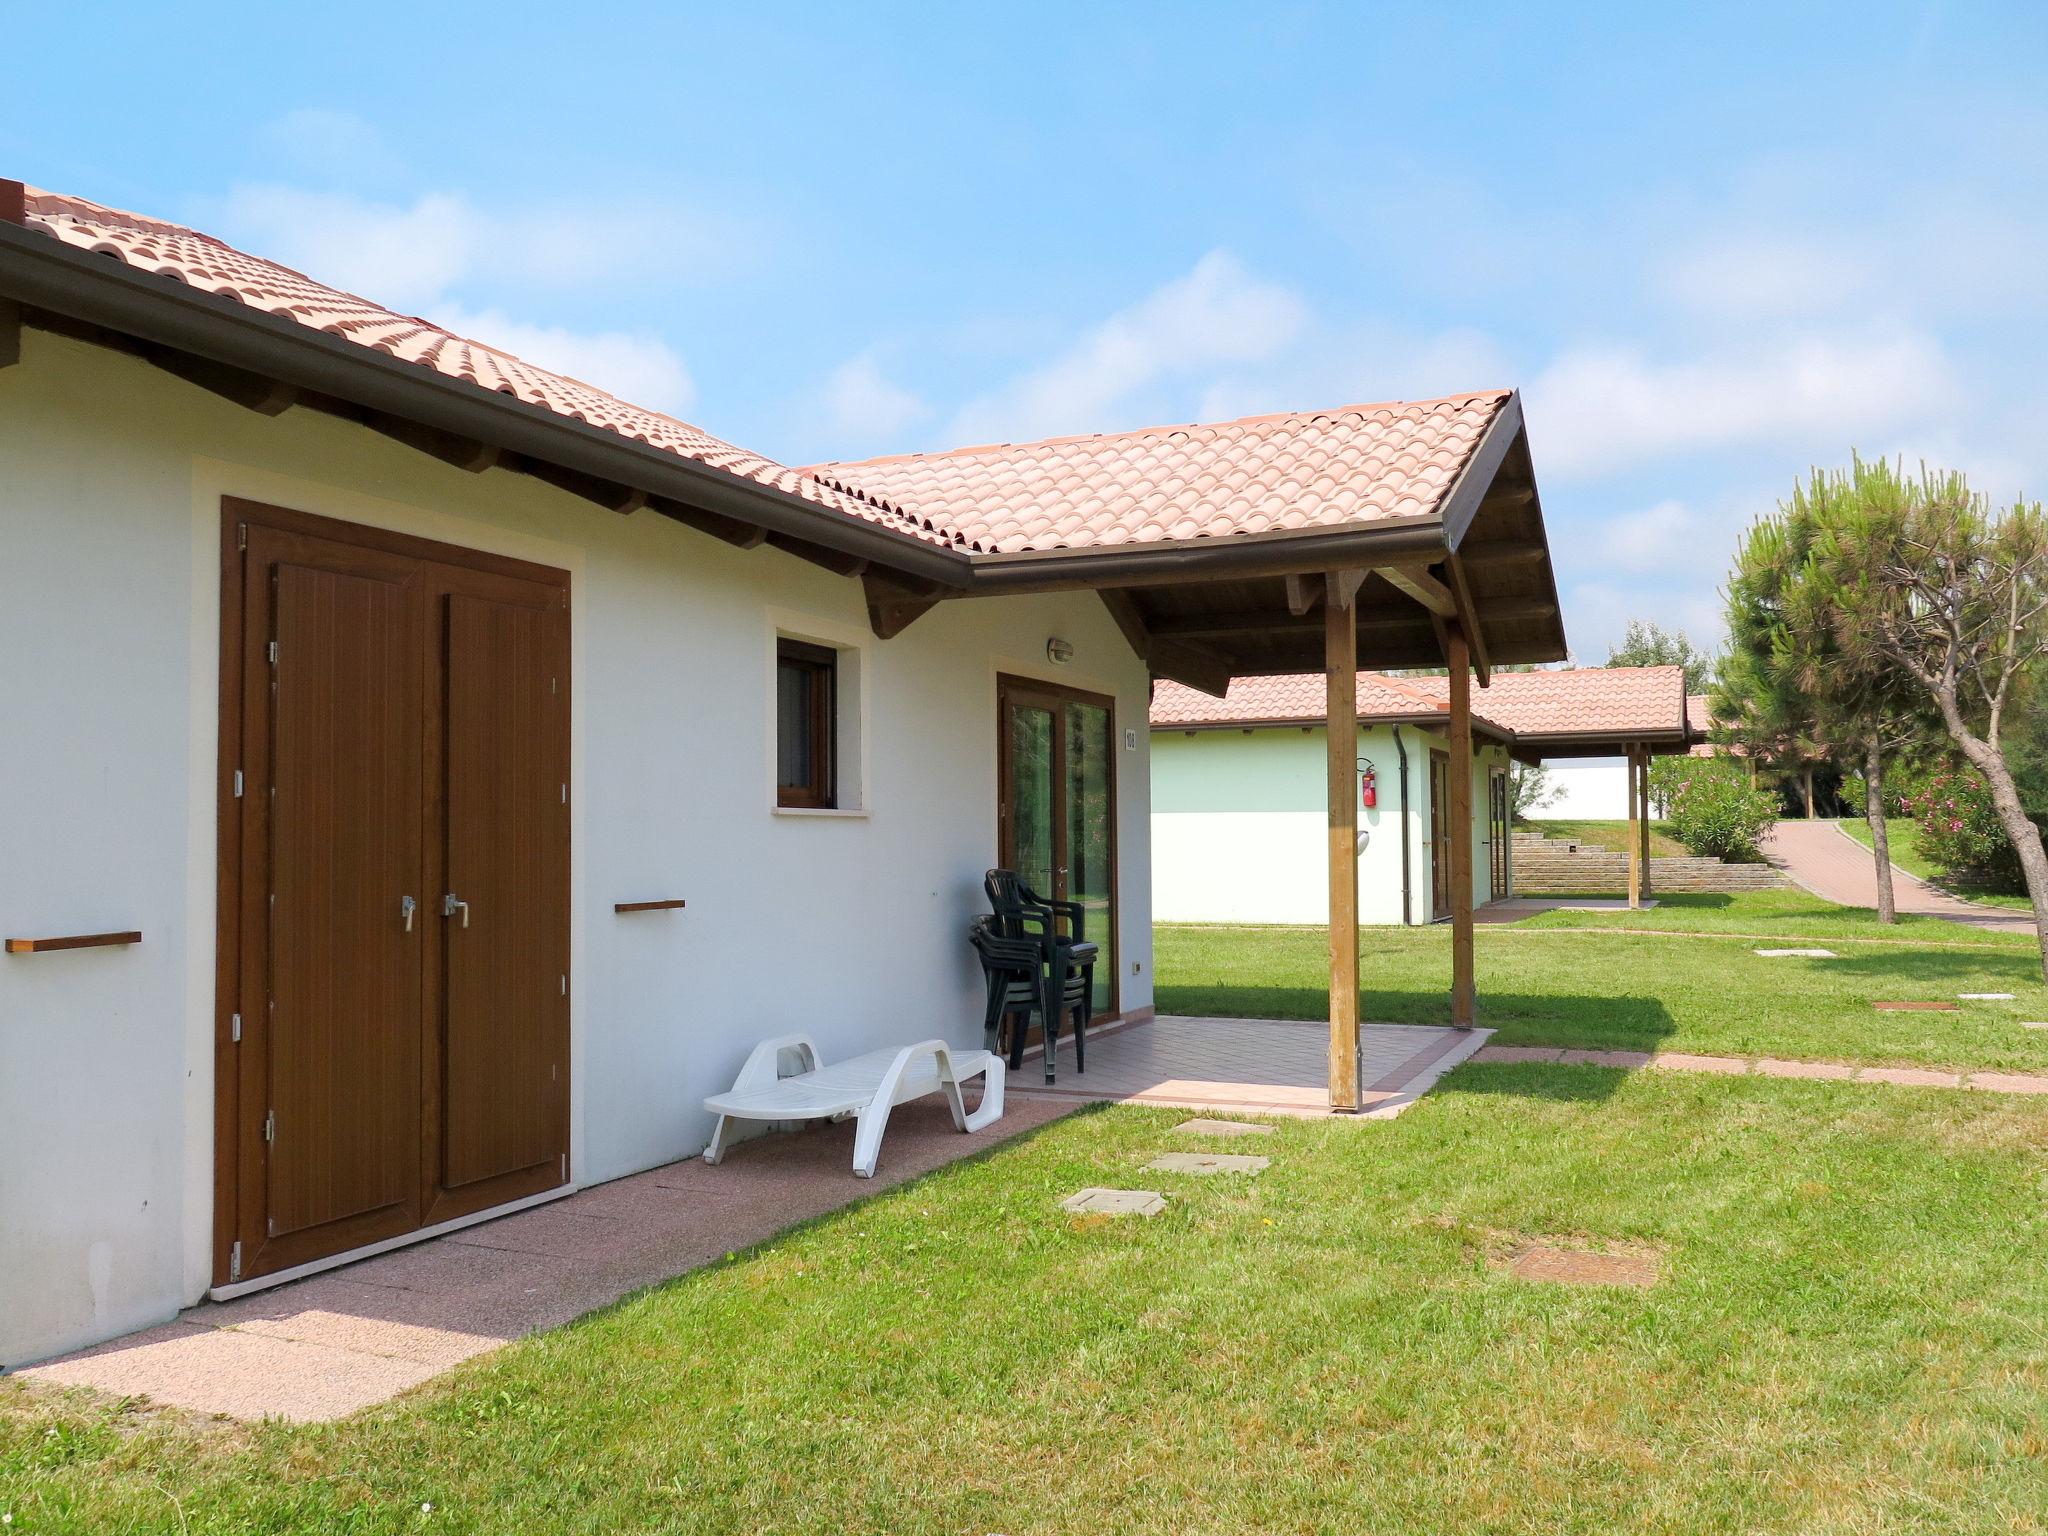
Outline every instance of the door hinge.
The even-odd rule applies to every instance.
[[[560,791],[560,802],[566,806],[566,783],[562,783]]]
[[[275,1114],[274,1109],[267,1113],[263,1131],[265,1143],[274,1143],[275,1135]]]
[[[240,768],[233,771],[233,796],[238,799],[244,796],[244,773]]]
[[[248,529],[246,524],[239,524],[238,529],[238,549],[246,550],[248,543]]]
[[[242,1015],[238,1012],[231,1014],[231,1042],[236,1043],[241,1042],[243,1032]]]
[[[561,1155],[560,1167],[561,1169],[561,1179],[566,1183],[567,1177],[567,1167],[566,1152]]]
[[[241,1279],[242,1265],[242,1243],[238,1240],[231,1244],[229,1259],[229,1282],[237,1282]]]
[[[267,653],[269,662],[274,666],[279,660],[279,645],[277,640],[273,639],[268,644]]]

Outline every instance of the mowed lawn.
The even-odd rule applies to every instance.
[[[1477,928],[1474,945],[1481,1020],[1502,1044],[1713,1053],[1859,1062],[2048,1070],[2048,1031],[2021,1027],[2048,1018],[2038,950],[2029,936],[1993,934],[1928,917],[1883,927],[1873,915],[1794,892],[1763,892],[1734,896],[1671,896],[1645,913],[1550,913],[1515,925]],[[1157,928],[1158,1009],[1180,1015],[1327,1018],[1327,938],[1320,928],[1187,926]],[[1414,1023],[1448,1023],[1449,928],[1418,929],[1368,928],[1362,934],[1360,973],[1367,1019]],[[1877,1011],[1877,1000],[1957,1002],[1955,1013]],[[1757,948],[1833,947],[1835,959],[1763,958]],[[1957,1001],[1962,992],[2012,992],[2011,1002]]]
[[[0,1512],[12,1532],[1435,1532],[2000,1532],[2048,1530],[2047,1100],[1975,1092],[1517,1064],[1467,1064],[1395,1121],[1276,1120],[1271,1136],[1227,1146],[1273,1158],[1263,1175],[1202,1178],[1144,1168],[1159,1151],[1215,1148],[1173,1129],[1185,1112],[1118,1106],[1070,1118],[457,1370],[386,1407],[329,1427],[239,1426],[0,1381]],[[1586,1029],[1614,1010],[1726,1030],[1693,994],[1732,992],[1787,1033],[1833,1008],[1801,961],[1761,962],[1727,937],[1645,939],[1564,932],[1480,939],[1483,983],[1506,974],[1562,1028],[1571,998]],[[1623,1252],[1659,1266],[1650,1288],[1571,1287],[1519,1278],[1502,1263],[1530,1241]],[[1215,931],[1162,934],[1160,982],[1183,1006],[1227,947]],[[1151,1220],[1067,1217],[1056,1201],[1088,1185],[1156,1188],[1172,1198]],[[1435,974],[1434,935],[1410,933],[1371,957],[1418,999]],[[1240,944],[1233,987],[1263,963],[1300,988],[1291,953]],[[1959,1033],[1936,1054],[1976,1061]]]

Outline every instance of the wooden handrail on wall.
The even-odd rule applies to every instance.
[[[45,938],[8,938],[4,943],[8,954],[27,954],[52,951],[139,944],[143,937],[138,930]]]
[[[615,913],[625,913],[682,909],[687,905],[683,899],[667,899],[650,901],[615,903]]]

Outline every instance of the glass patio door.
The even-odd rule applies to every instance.
[[[1116,1010],[1114,710],[1110,698],[1008,677],[1000,683],[999,859],[1039,894],[1083,905],[1086,939],[1098,945],[1093,1011],[1096,1017]]]

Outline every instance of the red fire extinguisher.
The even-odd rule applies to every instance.
[[[1363,808],[1370,809],[1376,807],[1376,771],[1370,759],[1360,758],[1359,765],[1361,776],[1361,804]]]

